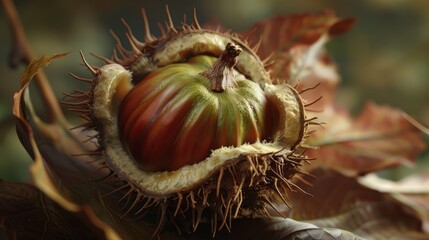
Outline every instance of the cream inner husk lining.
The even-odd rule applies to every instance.
[[[118,84],[128,84],[131,80],[131,73],[118,64],[108,64],[99,69],[98,82],[94,90],[94,100],[93,105],[94,115],[102,125],[103,129],[104,145],[104,150],[107,155],[106,160],[109,165],[116,173],[137,185],[138,188],[156,194],[166,194],[185,190],[190,188],[209,176],[220,167],[228,162],[237,158],[243,155],[264,154],[276,152],[282,150],[286,153],[290,152],[290,145],[280,137],[290,130],[296,131],[301,125],[297,116],[300,114],[299,102],[295,99],[287,98],[287,102],[283,103],[281,107],[285,109],[285,114],[281,114],[280,119],[285,125],[279,127],[279,131],[276,135],[275,143],[268,143],[258,142],[251,144],[245,144],[238,147],[224,147],[214,150],[211,155],[201,162],[191,165],[185,166],[175,171],[153,172],[143,171],[132,158],[124,149],[119,137],[117,122],[117,114],[114,103],[112,101],[115,95]],[[276,98],[280,101],[284,100],[284,97],[279,97],[279,91],[275,91],[275,86],[271,85],[266,88],[268,97]],[[281,89],[282,94],[290,95],[294,95],[292,88],[283,86]]]

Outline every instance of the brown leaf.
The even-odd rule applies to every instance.
[[[0,221],[7,232],[10,239],[21,239],[25,240],[30,239],[104,239],[104,234],[79,214],[75,214],[65,210],[42,194],[39,190],[32,186],[27,184],[16,183],[0,182]]]
[[[423,228],[424,232],[429,233],[429,194],[427,193],[425,194],[392,194],[392,196],[403,204],[413,209],[414,209],[419,217],[423,222]]]
[[[17,132],[20,140],[35,162],[30,168],[34,183],[43,193],[62,207],[76,214],[81,214],[88,221],[94,224],[103,231],[107,239],[119,239],[117,233],[106,224],[102,223],[95,214],[91,215],[91,211],[86,211],[86,206],[77,204],[71,200],[69,195],[65,193],[67,187],[62,185],[63,181],[57,177],[61,175],[58,171],[53,171],[53,168],[45,160],[45,156],[41,154],[39,147],[44,144],[50,142],[57,147],[62,147],[62,149],[75,149],[79,146],[72,134],[67,131],[68,127],[62,122],[55,122],[51,124],[44,123],[35,113],[29,93],[28,86],[34,76],[40,68],[45,67],[53,60],[63,55],[55,55],[53,56],[43,57],[32,62],[26,69],[22,78],[22,87],[14,96],[13,114],[15,118]],[[75,166],[80,164],[65,161],[63,165],[70,166]],[[86,177],[80,172],[74,172],[75,176],[80,176],[81,179]],[[63,152],[61,156],[67,157],[69,153]]]
[[[59,54],[48,56],[43,55],[43,56],[39,58],[32,61],[27,67],[23,73],[22,77],[21,78],[21,87],[22,87],[32,80],[39,70],[48,66],[55,59],[63,57],[69,53],[61,53],[63,54]]]
[[[297,80],[311,74],[313,65],[323,59],[327,59],[327,56],[321,53],[323,46],[329,38],[340,34],[350,29],[354,22],[354,19],[338,19],[333,12],[325,11],[325,12],[310,14],[310,13],[285,16],[280,16],[255,24],[252,29],[242,34],[249,41],[251,45],[257,45],[260,40],[260,46],[257,54],[263,59],[269,58],[275,63],[269,67],[273,80],[280,79],[279,82],[284,82],[293,83]]]
[[[340,81],[340,77],[338,74],[337,67],[325,52],[320,52],[320,53],[312,64],[307,67],[308,73],[299,77],[299,81],[295,88],[299,93],[305,104],[310,104],[306,109],[308,118],[317,117],[319,112],[323,111],[325,107],[333,103],[337,88]],[[301,48],[296,48],[297,52],[300,49],[305,50]]]
[[[389,194],[395,199],[412,209],[423,222],[423,227],[426,232],[429,233],[429,171],[426,170],[409,176],[399,181],[394,181],[382,178],[373,173],[366,176],[359,178],[359,182],[361,183],[369,188],[385,193]]]
[[[314,170],[310,173],[313,177],[306,177],[307,185],[301,184],[301,187],[311,195],[296,193],[292,194],[291,198],[293,206],[286,214],[295,219],[311,223],[319,227],[326,228],[332,227],[347,230],[364,238],[377,239],[392,239],[396,237],[403,239],[427,239],[429,236],[423,232],[422,225],[422,220],[414,209],[403,204],[388,195],[372,190],[363,186],[358,183],[356,178],[348,177],[329,169],[320,168]]]
[[[285,239],[296,240],[300,239],[317,240],[357,240],[361,238],[349,232],[339,229],[325,228],[321,228],[309,223],[299,222],[292,219],[273,217],[271,218],[237,219],[233,220],[232,225],[231,232],[225,230],[217,233],[215,239],[246,239],[250,240],[255,239]],[[210,235],[206,234],[211,231],[208,226],[204,226],[195,233],[191,235],[189,239],[209,239]]]
[[[320,149],[308,151],[308,155],[318,159],[313,165],[321,164],[331,168],[341,170],[350,174],[362,174],[402,164],[412,164],[416,156],[424,149],[425,145],[421,138],[421,132],[405,118],[403,112],[386,106],[379,106],[372,103],[368,103],[362,112],[356,119],[352,119],[346,111],[337,106],[330,105],[326,107],[324,112],[318,115],[320,121],[326,123],[323,128],[318,130],[306,140],[306,144]]]
[[[44,56],[39,59],[33,61],[26,69],[23,74],[21,81],[21,89],[17,92],[14,95],[13,115],[15,116],[17,133],[21,142],[34,161],[33,165],[31,167],[35,184],[47,195],[61,204],[65,208],[71,211],[77,211],[78,207],[74,204],[65,198],[55,190],[55,185],[52,181],[43,164],[42,158],[37,148],[37,146],[32,128],[26,118],[28,114],[32,116],[34,122],[42,124],[44,123],[35,115],[33,107],[29,99],[28,85],[39,69],[48,66],[50,62],[63,55],[56,55],[48,57]],[[25,112],[28,107],[29,113]]]
[[[359,178],[359,182],[364,185],[370,188],[381,192],[390,193],[411,194],[420,195],[420,194],[424,195],[429,194],[429,171],[427,170],[420,173],[416,173],[402,179],[398,181],[394,181],[387,179],[382,178],[375,173],[369,174]]]

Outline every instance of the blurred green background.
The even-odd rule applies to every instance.
[[[125,18],[139,38],[143,38],[143,23],[140,13],[141,8],[146,8],[154,33],[158,31],[155,23],[166,20],[165,5],[169,5],[174,20],[177,24],[182,21],[184,13],[191,19],[194,6],[197,10],[200,23],[216,21],[230,29],[237,31],[245,30],[255,22],[277,15],[298,12],[310,12],[333,9],[339,17],[354,17],[358,20],[354,28],[345,35],[335,39],[329,43],[328,49],[339,66],[342,83],[337,96],[338,100],[355,114],[362,106],[368,100],[402,109],[426,125],[429,125],[429,0],[368,0],[354,1],[332,0],[325,1],[303,0],[231,0],[154,1],[136,0],[122,1],[105,0],[85,1],[81,0],[73,1],[69,0],[57,1],[50,0],[40,1],[21,0],[15,2],[27,32],[28,38],[37,56],[65,52],[71,52],[67,57],[53,63],[47,70],[47,74],[55,89],[57,95],[60,99],[63,92],[70,92],[77,85],[67,73],[72,72],[82,76],[88,75],[82,66],[78,52],[93,53],[104,56],[111,56],[114,43],[108,29],[112,29],[121,36],[125,29],[120,21],[121,17]],[[27,154],[18,142],[11,117],[12,96],[19,86],[19,80],[24,67],[13,69],[9,68],[7,60],[11,43],[9,32],[3,9],[0,10],[0,122],[0,179],[12,181],[29,181],[27,169],[31,161]],[[427,151],[419,157],[418,166],[428,166],[429,156]],[[392,178],[403,176],[402,171],[389,171]],[[94,64],[99,63],[94,58],[86,57]]]

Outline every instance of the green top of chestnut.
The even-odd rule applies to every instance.
[[[169,64],[150,73],[141,80],[127,93],[119,107],[118,116],[118,127],[123,144],[141,168],[147,171],[174,171],[184,166],[200,162],[208,158],[213,150],[223,147],[237,147],[245,143],[253,143],[263,140],[269,140],[275,127],[275,110],[267,99],[262,88],[256,83],[248,79],[233,68],[242,50],[239,46],[233,43],[228,43],[221,55],[217,58],[206,55],[199,55],[189,58],[186,62]]]

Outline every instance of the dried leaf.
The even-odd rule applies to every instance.
[[[421,220],[424,221],[423,226],[424,230],[429,233],[429,172],[426,170],[419,174],[414,174],[407,177],[399,181],[394,181],[386,179],[381,178],[375,174],[370,174],[366,176],[359,178],[359,182],[369,188],[385,193],[390,194],[393,198],[397,200],[406,206],[414,210]]]
[[[45,123],[38,117],[33,108],[31,99],[29,93],[28,86],[34,76],[41,67],[46,67],[52,60],[64,55],[53,55],[55,56],[43,57],[34,61],[27,67],[22,78],[22,87],[19,91],[15,93],[14,98],[13,112],[15,119],[17,132],[20,140],[35,162],[30,168],[35,185],[46,195],[67,210],[85,216],[85,219],[95,224],[105,233],[106,239],[120,239],[115,231],[105,224],[100,224],[100,220],[94,215],[90,215],[85,210],[85,206],[81,206],[72,201],[63,191],[68,188],[62,186],[62,179],[58,179],[58,172],[52,171],[53,169],[45,160],[45,156],[43,156],[39,150],[40,146],[47,142],[46,137],[55,145],[73,149],[72,147],[80,144],[70,145],[74,140],[71,134],[66,129],[69,127],[61,125],[65,123],[56,122],[52,124]],[[75,172],[78,177],[82,172]]]
[[[63,54],[58,54],[50,56],[46,56],[44,55],[41,57],[32,61],[25,70],[21,78],[21,88],[25,86],[24,85],[28,84],[28,82],[32,80],[39,70],[48,66],[55,59],[63,57],[69,53],[61,53]]]
[[[423,229],[425,233],[429,234],[429,194],[392,194],[393,199],[394,198],[406,206],[413,209],[417,214],[420,219],[422,219],[423,223]]]
[[[77,211],[78,207],[58,193],[57,192],[52,181],[43,165],[43,161],[37,149],[37,145],[34,138],[33,131],[29,123],[26,119],[25,107],[27,106],[32,109],[31,101],[28,100],[29,95],[27,86],[40,68],[45,67],[54,59],[63,55],[53,55],[55,56],[48,57],[44,56],[37,60],[34,60],[26,69],[23,74],[21,81],[22,88],[16,93],[14,95],[13,115],[15,116],[18,136],[20,140],[34,161],[33,165],[31,166],[31,170],[35,184],[47,195],[58,202],[65,208],[71,211]],[[40,122],[40,119],[36,116],[33,117],[36,122]],[[27,101],[23,100],[27,97]],[[29,113],[33,114],[34,112]]]
[[[7,232],[10,239],[21,239],[25,240],[30,239],[104,239],[104,234],[79,214],[75,214],[67,211],[46,197],[41,192],[31,185],[19,183],[0,182],[0,221]]]
[[[356,178],[348,177],[329,169],[320,168],[314,170],[310,173],[313,177],[306,177],[307,185],[301,184],[301,187],[312,196],[298,193],[291,194],[293,208],[284,213],[297,220],[311,223],[319,227],[326,228],[338,228],[346,230],[365,238],[374,239],[396,239],[395,237],[406,239],[421,239],[428,238],[429,236],[423,232],[422,225],[422,220],[414,209],[403,204],[388,195],[369,189],[359,184]]]
[[[122,199],[130,189],[124,188],[118,192],[118,188],[124,185],[114,178],[111,181],[107,180],[110,172],[95,159],[88,159],[88,156],[73,156],[63,151],[63,144],[67,144],[67,141],[62,140],[63,142],[59,144],[47,143],[39,146],[39,150],[43,156],[44,162],[51,170],[53,174],[61,176],[62,188],[68,191],[61,194],[71,195],[76,202],[89,205],[92,209],[85,209],[90,212],[90,216],[95,215],[91,213],[93,211],[99,219],[95,223],[99,224],[100,220],[110,226],[109,231],[113,229],[124,239],[150,239],[157,226],[156,223],[156,216],[144,217],[140,215],[134,215],[137,209],[125,215],[124,214],[134,202],[135,195],[128,195],[128,198]],[[167,230],[165,235],[172,235]],[[178,236],[176,231],[174,231],[174,237]],[[81,164],[85,161],[86,165]]]
[[[372,103],[368,103],[362,112],[356,119],[352,119],[345,110],[333,105],[326,107],[324,112],[318,115],[320,121],[326,123],[323,128],[318,130],[306,140],[306,144],[320,149],[308,151],[309,156],[318,158],[314,165],[321,164],[331,168],[341,170],[350,174],[361,174],[376,171],[384,168],[406,164],[412,164],[416,156],[424,149],[425,145],[421,138],[421,132],[412,124],[406,119],[401,111],[385,106],[379,106]]]
[[[399,181],[394,181],[382,178],[377,175],[378,174],[373,173],[359,178],[359,182],[364,185],[370,188],[381,192],[390,193],[413,194],[429,194],[429,172],[425,172],[425,174],[414,174],[403,179]]]
[[[262,59],[268,58],[274,62],[269,69],[274,80],[280,79],[289,83],[293,83],[298,79],[311,75],[314,64],[322,59],[326,59],[326,55],[320,53],[324,45],[329,38],[340,34],[349,30],[355,21],[352,19],[338,19],[333,12],[327,11],[321,13],[309,14],[298,14],[286,16],[280,16],[255,24],[253,28],[242,35],[253,45],[259,45],[258,54]]]
[[[336,65],[325,52],[320,52],[311,65],[307,67],[307,74],[299,76],[299,81],[295,88],[299,93],[305,104],[310,104],[306,107],[307,113],[307,117],[310,118],[317,117],[320,112],[324,110],[326,106],[333,104],[335,95],[340,79]]]
[[[324,228],[320,228],[310,223],[300,222],[287,218],[272,217],[272,218],[237,219],[233,220],[232,225],[231,232],[224,230],[216,234],[215,239],[246,239],[250,240],[255,239],[285,239],[296,240],[300,239],[317,240],[356,240],[361,238],[349,232],[340,229]],[[211,237],[206,233],[209,232],[208,226],[204,226],[187,239],[197,240],[195,239],[208,239]]]

